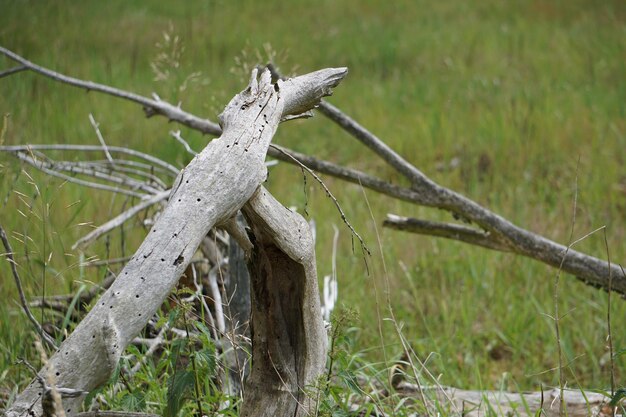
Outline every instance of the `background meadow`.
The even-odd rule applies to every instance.
[[[0,0],[0,44],[39,64],[73,76],[148,95],[153,92],[195,114],[213,120],[230,98],[245,86],[251,66],[272,60],[287,74],[303,73],[325,67],[348,66],[351,72],[329,100],[365,126],[438,183],[466,195],[520,226],[566,244],[573,221],[572,204],[577,199],[574,239],[605,225],[612,261],[625,262],[626,203],[626,4],[621,0],[520,1],[330,1],[121,1],[45,2]],[[270,170],[268,188],[287,206],[294,206],[316,220],[319,276],[330,274],[333,224],[340,229],[337,266],[340,303],[359,311],[351,332],[354,352],[375,363],[390,363],[400,356],[401,347],[389,315],[387,299],[412,346],[442,384],[472,389],[534,390],[557,384],[557,350],[552,318],[556,270],[528,259],[381,228],[386,213],[449,221],[451,216],[436,210],[414,207],[328,177],[324,180],[372,251],[367,267],[332,202],[310,177],[304,184],[300,169],[282,163]],[[116,196],[67,184],[17,164],[9,155],[0,155],[0,224],[11,233],[28,297],[71,292],[82,282],[99,282],[103,272],[76,267],[80,254],[69,249],[74,241],[130,203]],[[0,79],[0,113],[9,115],[3,144],[48,143],[98,144],[87,115],[95,116],[108,145],[126,146],[151,153],[182,168],[191,158],[167,132],[180,128],[158,118],[146,119],[138,106],[114,98],[71,88],[25,72]],[[609,387],[609,360],[607,348],[607,295],[565,275],[558,290],[559,310],[567,313],[560,323],[568,386],[602,389]],[[319,113],[312,119],[281,124],[274,142],[403,184],[395,172]],[[0,263],[0,385],[9,390],[29,379],[28,371],[14,364],[18,357],[37,358],[31,346],[32,333],[19,308],[17,293],[6,261]],[[125,229],[123,243],[119,231],[89,248],[86,256],[115,257],[132,254],[147,232],[139,224]],[[626,350],[625,303],[615,296],[612,307],[614,348]],[[598,232],[577,245],[578,249],[606,259],[603,233]],[[182,136],[198,151],[211,139],[181,126]],[[616,358],[616,382],[624,386],[626,355]],[[0,57],[0,70],[13,64]]]

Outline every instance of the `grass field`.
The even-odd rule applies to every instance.
[[[626,215],[626,5],[622,0],[444,1],[265,1],[129,2],[121,1],[45,2],[0,0],[0,44],[35,62],[64,73],[148,95],[153,91],[191,112],[214,120],[228,100],[245,86],[247,68],[270,57],[287,73],[301,73],[329,66],[349,66],[350,74],[329,100],[366,126],[437,182],[462,193],[526,228],[566,244],[571,227],[573,199],[578,197],[574,239],[605,224],[612,261],[625,261]],[[452,220],[444,213],[416,207],[367,192],[371,213],[361,189],[327,177],[325,181],[373,252],[368,275],[360,252],[352,253],[350,234],[322,189],[309,179],[306,199],[300,170],[284,164],[272,168],[268,188],[287,206],[305,207],[317,222],[319,274],[329,274],[333,223],[341,228],[338,269],[340,303],[358,310],[356,350],[372,361],[395,360],[402,352],[392,324],[378,319],[388,317],[385,289],[408,340],[443,384],[472,388],[536,389],[557,384],[557,351],[552,319],[555,270],[533,261],[450,242],[381,229],[386,212],[432,219]],[[97,119],[108,144],[130,146],[183,166],[190,157],[167,133],[172,127],[165,120],[145,119],[138,105],[62,86],[27,72],[0,79],[0,113],[11,113],[4,143],[98,143],[88,119],[89,112]],[[0,155],[0,223],[5,229],[30,236],[26,246],[14,239],[28,296],[68,292],[82,271],[72,266],[79,255],[68,248],[89,229],[78,223],[101,224],[124,203],[103,192],[87,191],[28,170],[41,191],[30,210],[12,189],[25,194],[27,202],[36,194],[33,186],[10,157]],[[607,295],[565,275],[559,289],[559,310],[568,313],[561,321],[567,384],[605,390],[609,385],[609,363],[606,345]],[[281,125],[274,142],[401,183],[397,174],[320,114],[313,119]],[[0,385],[11,388],[29,378],[24,369],[12,365],[19,356],[33,356],[28,340],[32,335],[18,307],[16,290],[6,262],[0,265]],[[185,49],[167,81],[156,81],[151,68],[166,30],[179,35]],[[626,349],[626,304],[615,296],[612,313],[615,349]],[[577,248],[603,258],[607,257],[601,231],[580,243]],[[130,255],[145,233],[138,228],[123,249],[113,242],[110,256]],[[182,127],[182,135],[199,150],[209,139]],[[626,386],[626,359],[624,355],[616,359],[616,382]],[[87,253],[105,256],[105,244],[100,242]],[[199,71],[197,78],[180,88],[189,75]],[[12,64],[0,57],[0,70]],[[377,230],[385,252],[378,251]]]

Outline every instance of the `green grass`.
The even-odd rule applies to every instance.
[[[0,44],[42,65],[73,75],[148,95],[153,91],[194,113],[214,120],[231,96],[243,88],[246,77],[235,57],[250,65],[256,63],[255,52],[270,44],[283,71],[300,73],[328,66],[349,66],[350,73],[330,101],[361,122],[437,182],[464,194],[524,227],[566,244],[572,219],[572,201],[577,191],[578,205],[575,238],[605,224],[613,260],[624,261],[626,233],[626,176],[626,7],[622,1],[393,1],[306,1],[100,2],[41,2],[0,0]],[[365,191],[373,209],[370,215],[360,188],[325,177],[351,221],[373,251],[368,275],[360,252],[352,253],[349,230],[341,228],[338,264],[340,303],[360,310],[359,335],[355,349],[365,351],[369,361],[384,358],[394,359],[402,352],[392,324],[382,321],[382,340],[377,325],[377,309],[387,318],[384,290],[387,275],[392,305],[409,341],[423,359],[432,353],[427,366],[443,383],[468,388],[491,388],[532,389],[557,383],[557,353],[552,321],[554,269],[533,261],[440,240],[380,229],[386,212],[450,221],[446,213],[415,207]],[[182,166],[190,159],[167,132],[174,127],[161,119],[146,120],[137,105],[59,85],[27,72],[0,79],[0,112],[12,114],[5,143],[98,143],[87,116],[94,114],[109,145],[125,145],[151,153]],[[41,190],[34,209],[42,220],[36,220],[11,189],[32,197],[35,189],[10,158],[0,157],[3,168],[0,180],[0,223],[8,230],[31,236],[29,264],[22,244],[13,240],[30,297],[43,293],[44,263],[52,252],[45,279],[46,294],[68,291],[79,274],[70,245],[89,228],[76,226],[82,222],[102,223],[124,203],[103,192],[89,192],[28,170]],[[559,310],[570,313],[562,320],[562,346],[566,356],[568,385],[605,389],[609,382],[606,342],[606,295],[567,276],[561,280]],[[320,114],[313,119],[281,125],[274,142],[402,183],[397,174]],[[18,356],[30,355],[28,326],[18,310],[15,288],[6,262],[0,263],[0,291],[7,301],[0,305],[0,369],[10,369],[1,385],[25,381],[25,371],[12,364]],[[332,225],[342,221],[320,187],[308,180],[308,211],[318,224],[318,269],[321,276],[330,272]],[[155,82],[149,65],[170,21],[186,46],[180,66],[167,82]],[[285,205],[305,206],[300,171],[284,164],[272,169],[268,187]],[[626,348],[623,318],[626,305],[616,297],[613,308],[615,348]],[[603,235],[596,234],[580,244],[579,249],[605,258]],[[193,71],[202,71],[201,81],[180,92],[177,87]],[[197,150],[209,139],[183,128],[182,133]],[[140,229],[126,235],[128,255],[144,236]],[[617,362],[617,381],[623,385],[626,367],[623,355]],[[112,238],[111,256],[120,256],[119,231]],[[457,157],[460,165],[451,171],[436,169]],[[377,223],[384,254],[378,252],[372,215]],[[105,256],[105,243],[98,243],[88,253]],[[41,217],[46,204],[51,204],[49,215]],[[0,69],[11,64],[0,58]],[[382,302],[375,303],[375,287]]]

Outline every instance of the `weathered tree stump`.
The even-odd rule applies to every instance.
[[[203,239],[212,227],[230,222],[236,214],[252,197],[266,178],[267,172],[264,162],[268,147],[280,121],[305,113],[316,105],[323,96],[328,95],[347,73],[346,68],[322,70],[289,80],[272,83],[269,71],[264,71],[259,78],[254,70],[248,87],[232,99],[220,117],[223,135],[214,140],[181,171],[172,189],[168,204],[142,244],[111,286],[39,373],[44,378],[53,377],[57,387],[89,391],[105,383],[115,369],[123,351],[155,313],[176,283]],[[302,241],[292,239],[305,235],[286,230],[283,225],[295,224],[291,215],[284,208],[275,213],[268,212],[264,205],[269,195],[264,190],[263,197],[258,195],[246,207],[249,224],[261,234],[255,238],[264,247],[256,248],[251,267],[253,271],[265,271],[267,246],[273,243],[277,251],[283,251],[287,256],[278,255],[286,267],[275,269],[273,273],[254,273],[256,282],[261,279],[276,280],[301,292],[300,302],[311,302],[317,295],[317,287],[310,282],[286,284],[291,279],[315,280],[314,267],[305,274],[279,276],[278,273],[291,273],[304,258],[308,265],[314,257],[311,246],[306,248],[311,253],[299,253],[297,247]],[[308,335],[315,335],[322,324],[318,301],[317,316],[312,309],[313,304],[298,307],[303,313],[283,323],[285,316],[271,316],[265,319],[268,326],[258,325],[257,330],[272,328],[272,320],[278,320],[275,327],[286,331],[279,336],[291,338],[299,343],[314,341]],[[289,362],[280,358],[280,375],[292,374],[302,376],[293,380],[301,388],[313,381],[316,369],[323,365],[323,352],[317,344],[311,348],[316,355]],[[18,397],[7,413],[8,417],[44,415],[41,402],[42,387],[34,380]],[[64,398],[63,405],[66,415],[73,416],[79,411],[84,397]],[[254,302],[267,302],[259,291],[256,285]],[[291,344],[294,356],[303,351],[303,346]],[[255,320],[266,310],[253,306]],[[298,318],[314,320],[320,323],[297,323]],[[301,328],[316,330],[302,336]],[[260,384],[250,389],[264,390],[267,386]],[[277,415],[303,415],[284,413],[278,407]],[[265,366],[259,362],[253,355],[254,365]],[[281,407],[293,409],[292,405],[281,403]],[[248,390],[251,399],[256,401],[256,395]],[[272,210],[278,210],[280,205],[272,204]],[[277,283],[264,283],[271,289]],[[262,410],[257,408],[254,415],[261,415]],[[276,232],[271,232],[267,227],[277,227]]]
[[[304,218],[282,206],[262,186],[244,207],[244,214],[252,226],[254,246],[249,264],[251,278],[252,332],[253,361],[250,375],[246,381],[244,402],[241,417],[297,416],[312,415],[316,394],[314,384],[324,368],[326,352],[326,338],[321,313],[314,252],[314,243],[308,224]]]

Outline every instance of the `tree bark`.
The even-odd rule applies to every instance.
[[[202,240],[213,226],[228,222],[250,198],[268,175],[264,163],[268,147],[279,123],[282,119],[302,113],[314,107],[324,95],[328,95],[347,73],[346,68],[322,70],[272,85],[270,73],[266,70],[257,80],[257,70],[253,71],[250,83],[246,89],[234,97],[220,116],[223,135],[214,140],[181,171],[172,189],[168,204],[142,244],[111,286],[100,298],[90,312],[40,371],[41,377],[54,376],[58,387],[90,391],[106,382],[116,367],[122,352],[158,309],[189,263]],[[34,380],[18,397],[7,412],[7,417],[28,416],[41,416],[43,412],[40,399],[42,387]],[[79,410],[84,397],[64,399],[65,414],[73,417]]]
[[[586,417],[590,416],[605,417],[613,416],[613,407],[609,406],[610,397],[598,392],[569,389],[563,391],[565,410],[560,411],[560,389],[556,388],[536,392],[514,393],[503,391],[476,391],[466,390],[450,387],[432,387],[432,389],[424,390],[424,394],[438,402],[454,414],[470,417],[477,417],[493,415],[500,416],[534,417],[534,416],[559,417],[565,415],[569,417]],[[402,382],[396,388],[397,393],[403,398],[414,398],[418,401],[420,388],[413,384]]]
[[[304,218],[284,207],[261,187],[244,207],[244,214],[252,228],[252,239],[254,246],[248,268],[251,276],[252,321],[251,320],[253,357],[251,373],[246,382],[244,400],[241,412],[242,417],[298,416],[314,415],[317,393],[315,387],[316,380],[324,369],[326,353],[326,338],[321,313],[315,262],[314,243],[308,224]]]

